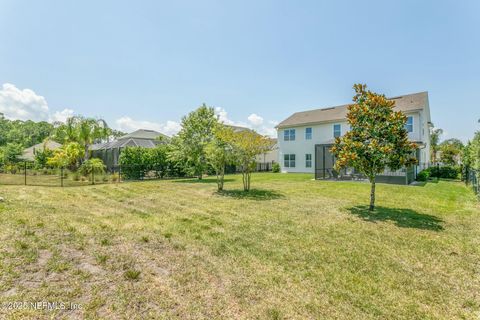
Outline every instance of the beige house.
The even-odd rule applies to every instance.
[[[55,150],[61,147],[63,145],[61,144],[51,140],[47,140],[47,141],[40,143],[28,148],[24,149],[22,156],[21,155],[22,160],[30,161],[34,161],[35,160],[35,156],[37,152],[42,152],[46,149],[51,150]]]

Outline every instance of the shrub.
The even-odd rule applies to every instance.
[[[113,173],[110,177],[111,181],[113,182],[117,182],[119,179],[119,174],[117,173]]]
[[[72,175],[72,180],[75,181],[79,181],[80,179],[80,174],[78,172],[74,172]]]
[[[429,179],[427,178],[435,178],[452,179],[456,179],[460,178],[462,170],[460,166],[443,166],[439,167],[431,167],[424,170],[419,173],[418,172],[417,179],[419,181],[425,181]],[[421,179],[426,179],[424,180],[419,180]]]
[[[427,181],[430,176],[430,171],[428,170],[423,170],[417,174],[417,176],[416,180],[419,181]]]
[[[442,178],[447,179],[458,179],[461,173],[461,169],[460,166],[442,166],[440,167],[431,167],[427,169],[425,169],[429,171],[430,177]]]
[[[79,171],[82,175],[88,176],[92,174],[92,173],[97,174],[101,174],[105,173],[105,166],[102,160],[97,158],[93,158],[86,161],[80,166]]]
[[[280,167],[279,163],[273,163],[272,168],[272,172],[275,173],[279,173],[280,171]]]

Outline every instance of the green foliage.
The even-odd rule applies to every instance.
[[[47,165],[59,168],[67,168],[73,171],[77,169],[84,151],[83,147],[79,143],[75,142],[71,142],[64,144],[61,148],[57,149],[53,152],[53,156],[47,160]]]
[[[233,130],[229,127],[227,127],[222,124],[217,124],[214,130],[214,136],[212,140],[206,145],[205,151],[206,155],[206,159],[208,163],[213,169],[217,177],[217,188],[219,191],[223,190],[224,182],[225,169],[226,165],[231,163],[233,160],[232,148],[225,139],[225,138],[233,133]]]
[[[412,156],[417,146],[408,140],[408,135],[405,129],[406,117],[404,113],[394,111],[395,101],[389,100],[383,95],[366,90],[366,85],[356,84],[354,88],[356,93],[353,99],[354,103],[348,107],[347,119],[351,129],[342,137],[336,138],[335,143],[331,150],[336,159],[335,166],[336,171],[346,167],[353,167],[368,177],[371,183],[370,211],[374,209],[375,195],[375,176],[386,169],[397,170],[404,166],[416,163],[416,159]]]
[[[184,173],[180,163],[169,158],[170,146],[165,144],[161,144],[151,149],[139,147],[128,147],[123,150],[120,156],[119,163],[120,163],[123,176],[127,179],[131,179],[135,180],[142,179],[149,173],[153,173],[157,177],[162,178],[166,176],[173,176],[177,177],[184,176]]]
[[[82,175],[87,176],[93,173],[96,174],[104,174],[105,172],[106,167],[101,159],[93,158],[83,162],[79,169],[79,171]]]
[[[457,139],[449,139],[444,141],[440,144],[439,149],[441,152],[440,156],[440,160],[443,164],[451,166],[459,164],[464,147],[463,143]]]
[[[100,142],[108,138],[112,135],[113,131],[110,129],[105,121],[101,119],[87,118],[80,116],[75,116],[67,119],[65,123],[57,123],[52,137],[57,141],[61,143],[76,142],[82,146],[84,150],[84,159],[87,160],[89,156],[89,148],[94,143]]]
[[[50,149],[46,148],[46,146],[44,146],[43,150],[36,150],[35,155],[34,164],[35,162],[35,168],[39,169],[48,167],[48,159],[53,157],[54,155],[54,151]]]
[[[122,170],[122,174],[126,179],[130,179],[137,180],[143,178],[146,174],[148,170],[148,165],[149,157],[147,153],[148,149],[140,147],[126,147],[122,152],[120,156],[119,162],[121,166]]]
[[[197,176],[201,179],[203,173],[205,173],[207,168],[206,153],[206,147],[213,138],[213,131],[218,122],[216,115],[215,117],[214,109],[203,104],[201,107],[182,118],[182,129],[172,141],[173,151],[170,156],[176,161],[183,161],[190,174]]]
[[[232,130],[224,130],[220,136],[221,140],[226,142],[231,150],[233,162],[240,167],[242,174],[243,180],[244,191],[250,191],[251,173],[255,170],[256,164],[256,157],[267,152],[271,149],[271,140],[259,134],[252,130],[246,130],[235,132]]]
[[[430,156],[432,163],[436,163],[437,161],[437,154],[439,150],[439,145],[440,137],[443,133],[443,130],[439,128],[430,128],[430,150],[431,154]]]
[[[417,174],[417,176],[416,180],[419,181],[427,181],[429,179],[430,175],[430,171],[428,170],[423,170]]]
[[[14,120],[5,119],[0,113],[0,147],[4,146],[9,143],[20,144],[22,148],[26,148],[41,142],[51,134],[53,130],[53,125],[45,121],[41,122]]]
[[[13,164],[18,162],[21,160],[20,157],[22,155],[23,151],[23,147],[21,144],[17,143],[7,143],[2,149],[1,156],[2,154],[2,160],[1,160],[3,164]]]
[[[417,180],[420,181],[426,181],[430,178],[454,179],[456,179],[460,178],[461,172],[462,170],[460,166],[435,166],[423,170],[417,174]]]
[[[278,163],[273,163],[272,168],[272,172],[275,173],[279,173],[281,168],[280,169],[280,164]]]

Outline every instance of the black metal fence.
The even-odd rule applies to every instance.
[[[118,183],[126,181],[140,181],[162,179],[189,178],[193,177],[180,168],[163,166],[155,167],[140,165],[129,165],[131,166],[119,165],[115,166],[102,172],[95,172],[83,173],[79,170],[70,170],[67,168],[37,168],[33,162],[21,162],[14,165],[9,165],[0,167],[0,185],[24,185],[41,186],[66,187]],[[256,171],[271,171],[273,163],[258,163]],[[235,173],[237,168],[231,166],[227,168],[226,173]]]
[[[465,168],[463,173],[464,179],[467,185],[471,187],[472,189],[477,195],[480,199],[480,170],[476,170],[471,168]]]
[[[119,173],[106,171],[101,173],[96,172],[84,173],[83,174],[77,170],[70,170],[66,168],[36,168],[33,162],[24,162],[13,165],[8,165],[0,168],[0,185],[23,185],[46,186],[53,186],[64,187],[88,185],[120,182],[121,176]]]

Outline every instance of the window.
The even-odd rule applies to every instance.
[[[284,132],[284,141],[295,141],[295,129],[285,129]]]
[[[407,121],[405,125],[405,129],[406,129],[408,133],[413,132],[413,118],[412,116],[408,116],[407,119]]]
[[[310,127],[308,128],[306,128],[305,131],[305,140],[311,140],[312,138],[312,128]]]
[[[294,168],[295,166],[295,154],[285,154],[284,157],[284,167],[289,168]]]
[[[334,124],[333,128],[333,132],[334,138],[340,137],[341,135],[341,125],[339,124]]]
[[[306,154],[305,157],[306,162],[305,163],[306,168],[311,168],[312,166],[312,154]]]

